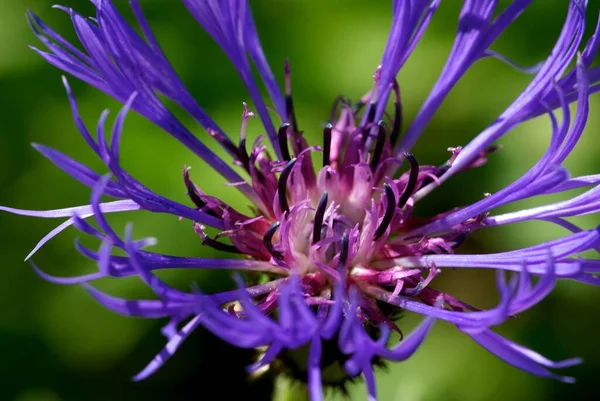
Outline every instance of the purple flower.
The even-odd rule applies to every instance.
[[[123,315],[170,319],[163,331],[168,344],[134,379],[144,379],[161,367],[191,332],[200,325],[236,347],[263,349],[262,358],[248,369],[254,372],[293,350],[307,347],[306,377],[312,400],[322,400],[322,370],[333,363],[323,356],[333,353],[349,377],[364,376],[371,400],[376,398],[373,367],[382,360],[401,361],[410,357],[422,343],[435,320],[446,320],[501,359],[530,373],[569,382],[573,380],[550,371],[580,363],[579,358],[554,362],[493,332],[491,328],[538,303],[551,292],[558,278],[599,285],[600,260],[578,257],[581,252],[600,249],[600,229],[584,230],[564,219],[600,211],[600,174],[571,178],[562,164],[577,143],[589,116],[589,96],[600,89],[600,67],[590,67],[600,44],[600,25],[584,45],[586,0],[571,0],[562,30],[548,58],[534,68],[523,68],[488,48],[531,2],[518,0],[498,11],[494,0],[465,1],[459,17],[459,29],[448,60],[431,92],[413,121],[403,122],[400,89],[396,76],[424,33],[441,1],[437,0],[393,0],[392,29],[379,67],[375,70],[373,86],[357,104],[338,98],[324,127],[322,144],[307,144],[293,110],[290,67],[286,62],[284,92],[280,89],[263,54],[248,4],[243,0],[181,0],[193,16],[220,46],[239,73],[266,134],[250,144],[246,140],[246,123],[256,114],[244,103],[239,139],[226,134],[194,100],[166,59],[143,16],[138,0],[130,2],[143,37],[128,24],[109,0],[92,0],[97,10],[96,18],[84,18],[69,8],[57,7],[69,14],[84,52],[75,48],[33,14],[28,14],[32,29],[48,50],[33,49],[51,64],[125,103],[106,139],[105,132],[106,111],[99,120],[95,137],[81,120],[75,98],[64,79],[75,122],[84,139],[111,172],[103,176],[52,148],[34,145],[48,160],[91,189],[90,205],[47,211],[32,211],[3,207],[4,211],[36,217],[67,219],[38,243],[27,259],[49,240],[70,225],[102,242],[97,252],[77,243],[77,251],[98,262],[98,273],[68,278],[51,276],[36,268],[41,277],[59,284],[82,284],[100,304]],[[451,89],[477,60],[492,56],[533,75],[531,83],[491,125],[462,148],[452,148],[449,160],[438,165],[420,165],[410,150]],[[235,210],[224,201],[203,192],[193,183],[187,167],[182,174],[191,201],[185,206],[153,192],[121,168],[119,150],[126,114],[132,108],[186,146],[229,181],[253,204],[250,211]],[[520,123],[543,114],[549,116],[551,136],[546,152],[533,167],[513,183],[475,203],[425,219],[412,217],[416,203],[457,173],[482,165],[494,148],[494,142]],[[134,239],[130,225],[122,237],[112,229],[104,214],[134,210],[167,213],[190,222],[204,245],[224,252],[223,258],[212,259],[165,255],[145,250],[156,242],[153,238]],[[476,229],[540,219],[566,228],[570,234],[551,242],[503,253],[462,255],[456,250]],[[446,268],[488,268],[496,270],[500,300],[496,308],[479,310],[429,285]],[[250,272],[246,281],[236,274],[238,289],[213,295],[175,290],[157,277],[153,271],[172,268],[223,269]],[[157,295],[153,300],[124,300],[96,290],[89,282],[106,277],[139,276]],[[231,164],[217,156],[167,109],[158,95],[168,98],[192,116],[231,157]],[[566,200],[516,212],[495,215],[494,208],[539,195],[565,192]],[[425,316],[421,324],[405,338],[393,319],[397,311],[411,311]],[[270,96],[263,100],[252,67]],[[400,332],[400,342],[389,345],[390,332]],[[591,187],[576,197],[565,191]],[[221,231],[215,238],[206,233],[206,226]],[[112,255],[115,247],[125,252],[126,256]],[[118,200],[101,203],[103,194]],[[558,108],[563,114],[560,122],[553,112]],[[93,216],[98,229],[86,221]],[[568,104],[577,103],[573,114]]]

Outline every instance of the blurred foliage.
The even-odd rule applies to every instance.
[[[0,399],[24,401],[137,400],[194,400],[242,396],[252,399],[269,399],[273,384],[267,379],[247,381],[244,370],[253,353],[232,349],[202,330],[195,333],[165,367],[147,381],[136,383],[129,381],[164,345],[158,322],[122,317],[102,309],[79,287],[56,286],[41,280],[23,260],[35,243],[58,222],[2,214],[0,218],[0,250],[5,274],[0,282]],[[543,303],[499,328],[500,332],[555,359],[583,355],[586,363],[569,371],[579,382],[573,386],[531,376],[502,363],[448,324],[438,323],[421,349],[411,360],[378,372],[380,400],[534,400],[583,399],[596,388],[596,372],[600,371],[600,352],[594,335],[600,291],[565,281]],[[62,11],[50,9],[55,0],[2,0],[0,7],[0,86],[2,93],[0,112],[0,204],[24,208],[43,209],[86,204],[90,191],[69,178],[28,146],[35,141],[57,148],[96,168],[101,168],[75,129],[59,73],[26,47],[39,44],[27,26],[24,15],[28,6],[68,39],[75,39],[69,19]],[[390,20],[390,5],[383,1],[298,1],[252,0],[252,5],[265,52],[280,83],[286,56],[292,63],[295,102],[301,127],[313,143],[317,141],[333,100],[339,93],[356,99],[368,90],[385,43]],[[249,100],[232,65],[177,0],[143,0],[144,9],[168,57],[200,104],[227,131],[235,135],[239,128],[242,101]],[[492,122],[528,82],[528,77],[491,58],[478,62],[450,94],[413,151],[421,163],[438,164],[446,160],[448,146],[463,145]],[[183,165],[193,166],[192,175],[203,189],[245,209],[245,201],[181,145],[136,114],[127,119],[122,152],[123,165],[149,187],[166,196],[186,202],[181,176]],[[543,117],[518,127],[499,141],[504,146],[484,167],[466,173],[445,184],[419,206],[418,213],[425,215],[474,201],[512,181],[533,164],[549,142],[549,118]],[[407,122],[415,115],[440,71],[454,39],[459,1],[445,1],[400,77]],[[523,64],[533,64],[546,57],[561,27],[567,5],[565,0],[538,1],[494,44],[494,48]],[[189,225],[172,217],[138,213],[110,217],[117,228],[133,220],[137,237],[152,235],[160,239],[156,251],[182,255],[208,255]],[[531,245],[566,233],[547,224],[531,223],[479,232],[464,248],[467,252],[491,252]],[[488,307],[496,301],[491,272],[446,271],[435,284],[461,296],[469,303]],[[74,229],[49,242],[33,259],[49,273],[68,275],[95,269],[73,249]],[[600,114],[593,112],[581,144],[566,163],[574,174],[598,173]],[[70,78],[84,118],[92,128],[102,109],[109,107],[114,116],[120,105],[96,90]],[[186,289],[193,281],[205,291],[217,291],[232,286],[228,274],[176,272],[164,278]],[[126,296],[149,295],[148,291],[134,279],[99,282],[100,288]],[[275,384],[278,400],[302,399],[304,391],[280,379]],[[92,15],[91,3],[79,0],[63,0],[62,5],[76,7],[83,15]],[[350,386],[351,400],[365,399],[363,384]],[[185,115],[180,118],[202,139],[208,136]],[[600,5],[593,1],[588,13],[591,31]],[[600,223],[597,216],[578,220],[587,229]],[[114,0],[130,19],[127,0]],[[249,125],[253,134],[262,133],[258,120]],[[408,316],[401,327],[410,327],[416,319]],[[600,109],[600,98],[592,99],[592,110]],[[334,391],[327,397],[340,400],[341,395]]]

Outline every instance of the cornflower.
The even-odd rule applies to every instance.
[[[84,18],[72,9],[56,6],[70,16],[83,51],[73,46],[31,12],[29,18],[33,30],[48,51],[33,49],[50,64],[124,103],[106,140],[106,111],[99,118],[95,137],[82,122],[74,95],[64,79],[75,123],[86,143],[104,163],[110,174],[103,175],[50,147],[33,145],[40,153],[79,182],[91,188],[90,204],[58,210],[34,211],[2,207],[3,211],[30,216],[67,219],[39,242],[29,256],[70,225],[102,242],[97,252],[77,243],[77,251],[97,262],[98,272],[74,277],[54,277],[33,266],[42,278],[58,284],[81,284],[104,307],[128,316],[170,319],[162,331],[168,340],[165,348],[134,378],[141,381],[159,369],[199,325],[234,346],[261,350],[261,359],[248,368],[251,373],[274,364],[297,364],[287,372],[301,372],[313,401],[323,399],[323,384],[331,384],[324,372],[342,368],[346,379],[363,375],[371,401],[376,399],[374,367],[384,360],[403,361],[416,351],[437,319],[449,322],[499,358],[529,373],[569,382],[574,380],[551,371],[580,363],[578,358],[554,362],[493,332],[491,328],[537,304],[550,293],[560,278],[597,286],[600,261],[577,256],[587,250],[600,250],[600,229],[584,230],[565,218],[596,213],[600,208],[600,174],[572,178],[562,164],[582,135],[589,113],[589,96],[600,88],[600,67],[591,67],[600,42],[600,24],[584,46],[586,0],[571,0],[561,32],[548,58],[533,68],[526,69],[488,48],[532,1],[515,0],[499,11],[495,0],[466,0],[459,15],[458,32],[446,63],[433,89],[409,125],[403,119],[400,85],[395,78],[431,22],[441,0],[393,0],[392,25],[380,65],[374,71],[372,88],[355,104],[342,97],[336,99],[324,127],[309,128],[322,130],[322,142],[310,145],[304,138],[293,104],[290,64],[286,63],[284,90],[280,89],[264,55],[247,0],[181,0],[192,15],[225,52],[246,85],[255,113],[244,102],[239,139],[226,134],[191,96],[165,57],[143,14],[138,0],[129,1],[142,35],[126,22],[109,0],[92,0],[97,12],[95,18]],[[411,149],[451,89],[476,61],[492,56],[533,75],[531,82],[503,113],[464,147],[450,148],[450,159],[437,165],[420,165]],[[126,114],[132,109],[154,123],[215,169],[253,204],[249,211],[241,211],[206,193],[194,184],[186,167],[182,179],[190,199],[188,206],[153,192],[120,166],[120,145]],[[523,122],[542,115],[549,117],[551,136],[545,153],[527,172],[506,187],[474,203],[424,219],[412,216],[418,202],[454,175],[485,163],[496,141]],[[134,239],[130,224],[121,237],[109,224],[105,214],[137,210],[169,214],[189,222],[203,245],[223,252],[222,259],[166,255],[145,250],[157,242],[154,238]],[[565,228],[570,234],[538,245],[495,254],[461,254],[456,251],[476,230],[540,219]],[[496,270],[500,302],[492,309],[478,309],[430,285],[445,268]],[[238,289],[215,294],[177,290],[155,275],[155,271],[175,268],[228,269],[249,273],[235,276]],[[138,276],[156,295],[157,299],[126,300],[106,294],[89,284],[98,278]],[[214,153],[168,110],[161,98],[167,98],[188,113],[233,160],[231,165]],[[503,214],[492,213],[500,206],[541,195],[565,192],[565,200]],[[412,332],[404,337],[394,318],[404,310],[425,316]],[[247,119],[257,116],[262,122],[265,135],[247,144]],[[307,349],[307,360],[298,362],[298,349]],[[390,345],[390,333],[400,332],[400,341]],[[265,86],[270,100],[262,99],[259,83]],[[567,191],[590,187],[576,196]],[[102,203],[103,194],[118,200]],[[125,256],[113,255],[114,248],[125,252]],[[220,232],[210,237],[207,226]],[[98,229],[86,220],[94,217]]]

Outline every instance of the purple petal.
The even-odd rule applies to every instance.
[[[571,359],[559,362],[553,362],[534,352],[509,341],[493,332],[489,330],[476,334],[469,334],[473,339],[489,351],[499,358],[512,365],[520,369],[535,375],[553,378],[568,383],[572,383],[575,381],[573,377],[560,376],[555,374],[544,368],[544,366],[552,368],[562,368],[572,366],[581,363],[581,359]]]
[[[153,91],[152,84],[171,83],[172,87],[162,85],[163,91],[177,102],[178,98],[176,94],[186,93],[185,99],[180,101],[181,105],[188,110],[205,126],[222,132],[195,103],[184,88],[162,55],[158,55],[124,22],[109,2],[97,4],[99,23],[85,19],[71,9],[58,7],[70,15],[78,37],[88,54],[90,66],[68,52],[62,51],[61,44],[49,47],[54,54],[35,50],[51,64],[83,80],[123,102],[136,90],[140,95],[132,107],[137,111],[168,132],[203,159],[212,167],[231,182],[243,182],[242,178],[227,164],[201,142],[174,117],[160,101]],[[256,195],[248,185],[235,186],[253,200]],[[149,77],[154,77],[153,82],[148,82]],[[132,54],[128,49],[135,49]]]
[[[397,345],[391,349],[383,348],[377,353],[383,358],[394,361],[402,361],[407,359],[414,354],[425,338],[435,321],[435,318],[427,317],[419,325],[410,335],[405,338]]]
[[[164,364],[176,351],[183,342],[189,335],[201,322],[200,315],[197,315],[189,321],[184,327],[171,338],[170,338],[165,347],[144,369],[133,378],[134,381],[140,381],[150,376]]]
[[[222,220],[206,213],[193,209],[176,202],[170,200],[151,191],[132,177],[119,166],[119,148],[122,131],[122,121],[125,117],[129,106],[135,99],[135,94],[131,96],[119,115],[114,127],[111,140],[111,151],[109,168],[113,174],[117,177],[122,188],[134,200],[135,200],[145,209],[155,212],[174,214],[188,219],[220,229],[225,229],[224,224]]]
[[[371,363],[363,365],[363,374],[367,388],[368,396],[368,401],[377,401],[376,387],[376,383],[372,365]]]
[[[278,157],[281,158],[281,151],[279,147],[277,134],[259,90],[253,77],[251,67],[246,54],[246,47],[245,36],[250,34],[249,43],[255,47],[250,53],[260,64],[262,78],[269,77],[270,71],[263,59],[257,37],[254,30],[249,28],[252,24],[246,0],[213,1],[193,0],[183,0],[184,4],[196,20],[204,29],[220,46],[237,70],[249,93]],[[276,102],[278,108],[282,106],[280,97]],[[269,86],[273,92],[273,84],[269,83]]]
[[[102,273],[98,272],[79,276],[71,277],[58,277],[48,274],[39,269],[33,262],[29,262],[34,270],[41,278],[45,280],[56,284],[67,285],[86,283],[86,282],[100,278],[104,276]]]
[[[77,102],[68,83],[67,79],[64,75],[62,78],[64,87],[65,87],[72,111],[73,118],[76,126],[87,143],[90,148],[97,154],[100,154],[98,146],[94,140],[91,136],[80,115],[78,108]]]
[[[128,253],[131,266],[136,270],[139,277],[143,280],[145,284],[149,286],[156,295],[162,299],[173,301],[188,302],[192,303],[200,301],[202,297],[198,295],[182,292],[168,285],[150,272],[139,260],[137,255],[138,249],[133,245],[131,237],[131,225],[128,225],[126,229],[126,237],[124,243],[124,250]]]
[[[56,218],[77,215],[86,218],[93,215],[92,206],[89,205],[75,207],[40,211],[18,209],[0,206],[0,210],[16,214],[35,217],[46,218]],[[119,200],[100,204],[99,207],[103,213],[111,213],[135,210],[139,210],[140,206],[132,200]],[[65,229],[74,224],[75,220],[73,217],[62,223],[50,232],[39,241],[31,252],[26,256],[25,261],[30,258],[47,242]]]
[[[158,318],[167,317],[175,315],[184,315],[192,310],[189,304],[184,303],[177,301],[147,300],[127,300],[108,295],[100,291],[88,284],[83,283],[83,286],[90,294],[95,299],[103,306],[117,313],[127,316],[150,318]]]
[[[69,217],[74,215],[87,216],[93,215],[92,206],[90,205],[79,206],[59,209],[45,210],[29,210],[12,208],[8,207],[0,206],[0,210],[15,214],[26,216],[44,218],[52,218]],[[140,209],[139,205],[130,200],[119,200],[100,204],[100,208],[104,213],[108,213],[124,211],[136,210]]]
[[[239,288],[239,301],[243,309],[244,315],[258,327],[264,327],[264,331],[269,331],[271,336],[274,338],[278,338],[278,340],[285,344],[288,340],[287,336],[283,335],[280,329],[276,323],[262,312],[254,303],[245,289],[245,284],[243,280],[239,275],[235,275],[234,278]],[[280,318],[281,320],[281,313]]]
[[[67,228],[74,224],[74,219],[70,218],[56,227],[43,237],[34,247],[25,258],[24,261],[28,260],[44,245],[54,237]]]
[[[283,348],[282,343],[276,342],[269,346],[264,354],[260,360],[253,364],[247,367],[247,373],[253,373],[265,366],[267,366],[277,358],[280,354]]]
[[[488,0],[465,2],[461,11],[457,35],[452,49],[445,65],[437,81],[423,105],[402,139],[396,151],[397,156],[412,148],[419,136],[450,91],[474,62],[481,58],[487,49],[510,23],[516,19],[531,1],[522,1],[514,2],[492,21],[495,6],[495,2]]]
[[[140,250],[137,255],[140,261],[148,271],[166,269],[200,269],[233,270],[260,271],[278,274],[286,274],[285,270],[276,267],[267,262],[243,259],[204,258],[171,256]],[[125,277],[137,274],[128,257],[111,255],[109,262],[109,271],[107,274],[114,277]],[[93,260],[99,261],[99,255],[95,252],[83,246],[79,243],[76,243],[76,248],[85,256]]]
[[[528,67],[521,65],[507,57],[497,52],[488,49],[484,53],[483,57],[491,57],[501,61],[520,72],[527,74],[534,74],[538,72],[543,64],[542,62],[536,64]]]
[[[528,86],[521,94],[491,126],[479,135],[465,147],[453,165],[442,177],[442,181],[467,165],[475,154],[479,153],[515,125],[518,121],[519,114],[536,102],[539,95],[552,88],[553,81],[558,80],[575,57],[577,53],[577,49],[583,38],[585,23],[584,11],[576,1],[571,1],[563,29],[550,56]]]
[[[91,188],[100,178],[100,175],[85,166],[66,156],[58,151],[40,144],[32,144],[32,146],[59,168],[81,183]],[[113,182],[107,183],[106,194],[113,197],[120,198],[125,198],[128,196]]]
[[[377,109],[374,120],[376,121],[380,119],[385,109],[393,81],[400,70],[414,49],[428,25],[440,2],[439,0],[419,1],[409,0],[411,1],[394,1],[393,6],[393,14],[392,25],[381,62],[381,73],[378,85],[379,96],[377,100]],[[364,124],[368,114],[368,110],[362,122]]]
[[[106,186],[110,179],[110,175],[105,175],[99,179],[97,183],[93,186],[90,201],[93,211],[95,220],[100,228],[112,241],[116,246],[123,247],[122,241],[120,239],[114,231],[106,219],[100,208],[100,200],[105,191]]]
[[[508,311],[512,295],[507,287],[501,294],[501,299],[499,305],[493,309],[483,311],[471,312],[462,312],[445,310],[440,307],[427,305],[403,296],[397,296],[393,297],[387,293],[372,293],[378,299],[406,310],[437,319],[448,321],[459,326],[465,330],[470,330],[479,331],[488,327],[502,323],[509,316]]]
[[[308,357],[308,388],[311,401],[323,401],[323,391],[321,377],[321,355],[322,349],[321,338],[315,336],[312,341],[311,344]]]
[[[321,334],[324,339],[329,340],[336,334],[341,324],[343,312],[343,307],[345,300],[345,281],[343,280],[338,281],[334,289],[333,294],[334,303],[333,306],[329,307],[326,319],[321,328]]]
[[[506,252],[490,254],[452,255],[444,255],[440,254],[417,257],[407,257],[394,259],[395,263],[407,268],[414,267],[426,267],[434,264],[438,267],[483,268],[490,268],[520,272],[525,265],[530,273],[537,274],[545,274],[548,254],[552,255],[554,260],[557,260],[554,273],[558,276],[572,277],[580,271],[579,263],[584,260],[560,260],[564,258],[594,248],[600,244],[600,228],[594,230],[582,231],[552,241],[522,249]]]
[[[27,13],[27,18],[31,28],[41,42],[42,41],[52,52],[63,52],[63,48],[78,58],[85,63],[90,64],[91,61],[88,56],[72,45],[49,27],[43,23],[43,22],[39,17],[29,10]],[[56,45],[52,42],[58,43]]]

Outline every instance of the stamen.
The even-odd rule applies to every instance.
[[[223,137],[222,136],[221,142],[224,147],[228,152],[234,156],[237,154],[237,149],[235,145],[229,138]]]
[[[290,64],[287,58],[285,61],[285,80],[286,100],[285,98],[286,104],[286,110],[288,121],[292,122],[292,125],[294,132],[299,132],[296,118],[294,108],[292,95],[291,88],[291,71]]]
[[[393,190],[389,184],[385,183],[384,186],[385,193],[387,200],[387,204],[385,213],[383,218],[379,226],[376,230],[374,237],[375,241],[379,239],[384,233],[390,224],[392,220],[395,211],[396,205],[396,201]]]
[[[298,159],[292,158],[288,163],[282,172],[279,179],[278,186],[278,192],[279,200],[282,212],[289,212],[289,207],[287,199],[287,181],[294,165]]]
[[[207,130],[208,134],[212,137],[224,147],[231,155],[235,157],[237,154],[237,149],[234,143],[227,137],[223,135],[217,131],[213,129],[207,128]]]
[[[329,122],[333,122],[337,120],[337,115],[340,104],[344,105],[348,105],[349,104],[349,100],[340,94],[339,96],[337,96],[332,106],[330,116]]]
[[[291,159],[288,146],[288,138],[287,133],[290,126],[290,124],[289,123],[285,123],[280,126],[278,133],[279,146],[281,150],[283,160],[288,161]]]
[[[424,280],[420,280],[413,288],[404,290],[405,295],[412,297],[416,297],[422,292],[425,287],[427,287],[440,271],[440,270],[436,268],[435,264],[432,264],[431,268],[430,268],[427,276]]]
[[[461,246],[468,238],[471,233],[471,231],[470,230],[466,230],[466,231],[462,233],[455,238],[451,241],[452,243],[451,248],[455,249]]]
[[[414,191],[416,186],[419,172],[419,165],[416,159],[411,153],[405,152],[404,155],[410,164],[410,173],[408,181],[403,193],[401,195],[398,203],[398,207],[401,208],[404,206]]]
[[[243,254],[240,250],[236,247],[232,245],[222,243],[215,240],[207,236],[208,237],[203,238],[202,245],[208,246],[216,250],[228,252],[232,253]]]
[[[325,212],[328,200],[328,193],[324,192],[319,202],[315,213],[313,225],[313,243],[320,241],[321,237],[321,233],[323,222]]]
[[[395,112],[394,117],[393,125],[390,137],[391,142],[393,148],[394,147],[401,131],[402,127],[402,109],[400,93],[398,83],[395,79],[393,85],[393,90],[396,97],[396,101],[394,105]]]
[[[363,108],[366,103],[364,101],[360,100],[353,106],[352,111],[352,113],[355,115]]]
[[[435,177],[440,178],[444,173],[450,169],[451,165],[451,164],[447,162],[445,163],[439,167],[438,167],[434,173]],[[426,176],[422,183],[421,188],[426,186],[433,182],[434,180],[431,176]]]
[[[250,160],[249,155],[246,148],[246,138],[241,138],[243,139],[240,139],[239,145],[237,149],[237,153],[239,161],[241,162],[245,170],[249,172],[250,170]]]
[[[198,209],[201,209],[206,206],[206,202],[203,201],[197,192],[195,186],[189,177],[189,172],[187,168],[184,171],[184,181],[186,188],[188,192],[187,194]]]
[[[331,141],[332,137],[332,131],[333,127],[331,123],[327,123],[324,128],[323,135],[323,166],[326,166],[330,164]]]
[[[385,121],[381,119],[378,124],[378,135],[375,147],[373,154],[373,158],[371,161],[370,166],[372,171],[375,172],[380,160],[383,150],[385,143],[386,138]]]
[[[275,258],[279,259],[283,259],[283,254],[280,252],[274,249],[272,241],[273,237],[280,225],[280,221],[276,221],[276,222],[272,224],[266,232],[263,238],[263,243],[265,247],[271,255]]]
[[[347,261],[349,253],[349,239],[347,231],[342,237],[341,242],[341,247],[339,259],[339,263],[341,267],[344,267]]]
[[[368,132],[370,131],[374,119],[377,106],[377,102],[373,101],[371,101],[369,105],[368,114],[367,118],[364,124],[361,129],[363,144],[367,141],[368,136]]]
[[[243,106],[242,121],[240,129],[240,139],[238,148],[236,148],[236,155],[238,156],[238,160],[240,161],[247,172],[250,172],[250,162],[246,147],[246,134],[248,119],[255,116],[255,114],[249,110],[246,102],[242,102]]]
[[[375,101],[371,101],[369,107],[369,112],[365,125],[365,127],[368,127],[374,120],[375,114],[377,107],[377,102]]]
[[[223,217],[217,211],[212,208],[206,208],[207,204],[202,198],[196,187],[190,178],[189,171],[190,167],[184,169],[184,181],[187,191],[188,195],[197,208],[202,210],[211,215],[220,219]]]
[[[214,239],[209,237],[204,231],[204,226],[200,224],[194,222],[194,230],[202,239],[202,245],[211,247],[216,250],[233,253],[241,254],[244,253],[232,245],[221,243]]]

